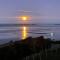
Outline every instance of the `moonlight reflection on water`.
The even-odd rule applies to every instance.
[[[28,34],[27,31],[28,33],[28,28],[25,26],[23,26],[22,29],[22,39],[23,39],[27,38]]]

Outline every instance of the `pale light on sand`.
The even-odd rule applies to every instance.
[[[51,33],[52,38],[54,35],[54,33]]]

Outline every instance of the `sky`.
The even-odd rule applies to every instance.
[[[20,23],[24,21],[22,21],[17,19],[16,17],[23,15],[27,15],[32,17],[32,20],[31,18],[30,22],[35,23],[60,23],[60,0],[0,0],[0,24],[3,23]]]

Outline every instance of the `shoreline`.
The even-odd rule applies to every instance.
[[[60,46],[57,46],[53,48],[52,46],[57,44],[60,44],[60,41],[52,41],[50,38],[46,38],[46,39],[43,36],[37,37],[36,38],[29,37],[23,40],[20,40],[20,41],[15,41],[15,42],[11,41],[7,44],[2,46],[0,46],[0,60],[1,58],[3,59],[6,59],[7,58],[7,60],[9,59],[16,59],[17,60],[18,59],[19,60],[19,59],[21,60],[27,58],[29,56],[30,59],[30,56],[32,56],[32,55],[35,56],[35,54],[40,54],[41,51],[43,51],[43,54],[46,54],[47,53],[47,54],[50,54],[51,52],[56,54],[56,49],[58,49],[58,51],[57,52],[59,52],[60,53],[59,49],[60,50]],[[47,56],[47,58],[52,55]],[[45,53],[45,49],[47,52]],[[4,58],[2,58],[3,56]],[[5,58],[5,57],[7,57]],[[44,56],[45,57],[45,56]]]
[[[16,40],[14,39],[10,39],[10,41],[6,43],[0,44],[0,48],[2,45],[2,47],[7,46],[11,44],[14,44],[16,42],[23,42],[27,40],[27,39],[30,40],[30,38],[33,40],[35,39],[36,40],[41,37],[40,35],[40,37],[36,37],[32,38],[32,37],[28,37],[25,39],[19,39],[21,40],[17,39]],[[50,40],[52,42],[56,44],[60,44],[60,41],[58,40],[53,39],[49,38],[44,38],[44,36],[42,36],[44,40],[47,39],[45,40]],[[8,38],[7,40],[9,40]],[[6,40],[6,39],[5,38],[5,40]],[[14,41],[13,42],[13,40],[14,40]]]

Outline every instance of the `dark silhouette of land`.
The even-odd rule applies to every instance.
[[[47,51],[48,57],[47,58],[51,57],[50,56],[49,53],[50,53],[49,49],[51,49],[54,43],[55,44],[60,44],[60,41],[53,41],[49,38],[46,39],[42,36],[35,38],[29,37],[23,40],[15,41],[16,42],[10,41],[9,45],[8,45],[1,47],[0,48],[0,60],[12,60],[10,59],[17,60],[24,60],[25,57],[30,56],[33,54],[37,54],[41,52],[43,50],[44,55],[45,53],[45,50],[49,50]],[[58,49],[58,50],[58,54],[60,51],[59,52],[60,49]],[[55,52],[55,50],[52,50],[52,52]],[[43,59],[41,60],[46,60],[44,59]],[[43,56],[46,57],[45,55]],[[48,58],[47,60],[49,60]],[[52,60],[52,59],[51,58],[51,60]]]

